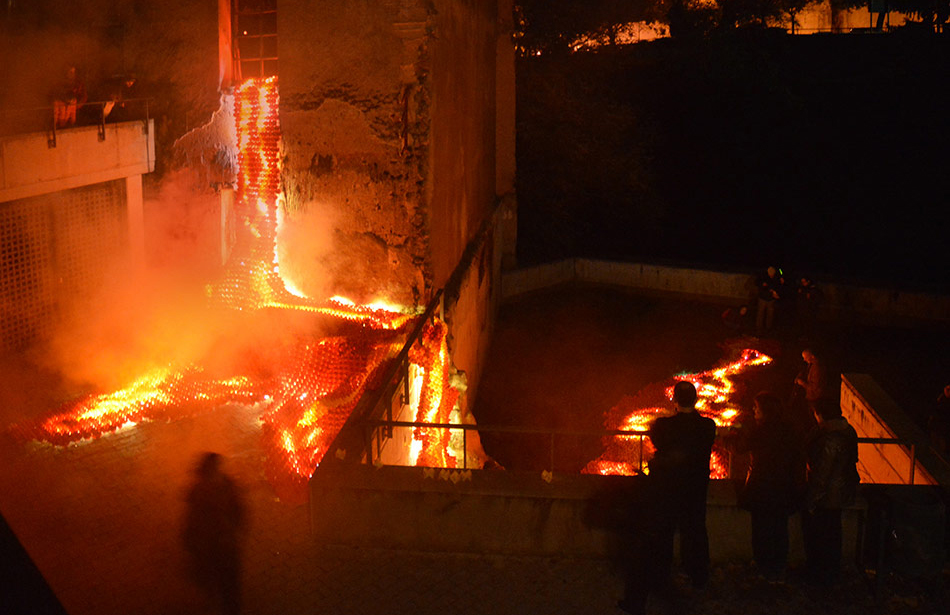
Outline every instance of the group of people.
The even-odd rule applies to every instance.
[[[775,329],[777,321],[782,320],[782,312],[789,311],[788,319],[792,320],[788,304],[794,304],[794,322],[799,332],[805,336],[812,334],[816,323],[821,296],[821,291],[813,279],[807,275],[800,275],[795,283],[788,283],[782,268],[770,266],[755,279],[755,314],[754,333],[760,336],[767,334]],[[750,333],[752,328],[749,304],[727,308],[722,314],[722,322],[733,334],[738,335]]]
[[[789,548],[788,522],[791,515],[800,511],[805,555],[805,580],[820,585],[833,585],[840,569],[842,549],[842,510],[854,501],[859,481],[857,470],[857,433],[842,415],[839,404],[824,394],[821,366],[815,353],[808,349],[802,354],[807,366],[795,381],[813,414],[807,420],[795,415],[779,396],[769,392],[758,393],[753,402],[754,424],[735,435],[737,451],[749,454],[749,471],[739,491],[739,504],[750,512],[753,560],[759,572],[769,582],[781,582],[786,574]],[[697,391],[693,384],[681,380],[673,388],[674,415],[656,419],[648,434],[656,451],[649,465],[643,516],[638,519],[634,557],[628,563],[625,597],[617,605],[626,612],[643,614],[650,593],[662,595],[672,591],[673,536],[679,531],[681,566],[695,588],[704,588],[709,578],[710,557],[706,520],[706,508],[711,452],[718,431],[714,421],[696,412]],[[639,559],[648,552],[649,562]]]
[[[53,110],[53,119],[56,128],[66,128],[77,124],[77,114],[88,101],[88,94],[84,81],[79,77],[76,65],[68,65],[63,76],[50,90],[49,97]],[[136,80],[135,76],[130,74],[113,75],[97,88],[102,103],[96,107],[101,110],[102,122],[111,117],[113,121],[118,119],[128,100],[132,98]]]

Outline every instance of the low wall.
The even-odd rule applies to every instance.
[[[699,297],[723,303],[748,303],[754,296],[754,274],[743,272],[725,272],[698,268],[603,261],[584,259],[569,259],[534,267],[508,271],[504,273],[502,294],[505,299],[559,285],[574,282],[591,283],[636,289],[642,291]],[[924,322],[950,323],[950,297],[946,296],[825,282],[819,285],[823,294],[819,315],[824,318],[846,318],[870,324],[887,325],[903,325]]]
[[[432,551],[575,557],[612,557],[618,543],[616,531],[630,516],[623,503],[637,500],[639,482],[635,477],[522,473],[493,470],[461,471],[429,468],[356,465],[330,460],[317,469],[311,482],[311,530],[317,543]],[[749,514],[737,506],[734,487],[730,481],[711,481],[706,518],[713,562],[746,561],[752,560]],[[856,507],[845,514],[845,561],[854,561],[864,507]],[[799,516],[790,517],[791,564],[803,561]]]
[[[861,438],[892,438],[901,440],[903,444],[873,443],[859,444],[859,459],[864,481],[879,484],[907,484],[913,474],[913,485],[950,485],[950,470],[945,462],[935,455],[931,449],[927,435],[904,413],[893,399],[867,374],[846,373],[841,375],[841,389],[840,402],[843,414]]]

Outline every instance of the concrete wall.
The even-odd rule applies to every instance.
[[[503,279],[503,297],[508,298],[560,284],[580,282],[620,286],[651,292],[687,295],[728,303],[749,303],[753,297],[755,274],[746,272],[727,272],[669,265],[657,265],[577,259],[567,259],[530,268],[507,271]],[[887,289],[818,281],[823,294],[819,316],[880,325],[905,325],[923,322],[950,322],[950,297],[921,293],[900,292]]]
[[[904,413],[893,399],[868,374],[842,374],[840,402],[843,414],[861,438],[891,438],[901,440],[900,444],[875,444],[867,443],[859,445],[859,467],[862,471],[862,482],[872,482],[876,484],[909,484],[912,475],[914,485],[950,485],[950,470],[945,462],[932,453],[927,435]]]
[[[466,248],[492,210],[494,196],[496,3],[467,0],[387,2],[342,0],[316,3],[289,0],[280,3],[278,29],[281,53],[281,121],[283,137],[283,174],[288,208],[293,212],[310,212],[326,220],[333,229],[333,248],[322,255],[320,265],[328,270],[331,288],[359,302],[382,297],[403,304],[423,305],[432,289],[443,286]]]
[[[430,14],[427,3],[360,0],[334,0],[320,3],[286,0],[281,2],[277,19],[282,71],[280,76],[283,177],[288,209],[293,213],[306,212],[325,220],[332,229],[333,246],[316,265],[328,270],[330,287],[358,302],[384,296],[393,302],[416,305],[425,303],[427,280],[424,276],[429,247],[424,195],[428,173],[427,159],[431,129],[429,107],[431,103],[428,57]]]
[[[433,286],[442,287],[455,268],[468,244],[491,213],[495,200],[495,76],[497,3],[475,0],[440,0],[435,3],[434,32],[429,50],[431,73],[431,132],[429,158],[428,212],[431,252],[430,256]]]
[[[57,131],[55,147],[50,147],[47,133],[31,133],[0,138],[0,202],[29,197],[151,172],[155,166],[154,121],[147,125],[140,121],[105,125],[104,139],[100,140],[97,126],[75,127]]]
[[[497,471],[460,471],[411,467],[378,467],[343,464],[330,459],[318,468],[311,483],[311,527],[314,540],[321,543],[423,550],[527,555],[611,557],[617,544],[616,529],[631,516],[627,507],[638,498],[636,478],[592,475],[550,475]],[[707,511],[711,558],[716,562],[752,560],[749,514],[736,506],[734,486],[728,481],[711,482]],[[845,512],[844,562],[853,561],[864,509],[860,506]],[[790,562],[797,565],[803,558],[799,516],[790,517]]]

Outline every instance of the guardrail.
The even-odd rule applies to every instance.
[[[78,107],[75,123],[64,127],[56,127],[53,106],[13,109],[0,109],[0,137],[46,131],[48,147],[53,148],[57,146],[57,132],[69,128],[93,126],[97,127],[100,142],[106,139],[106,124],[128,121],[143,121],[145,133],[148,133],[149,127],[151,98],[135,98],[123,100],[89,101]]]
[[[367,420],[361,422],[367,454],[364,462],[370,465],[376,464],[380,458],[383,447],[395,428],[425,429],[461,431],[463,436],[462,451],[462,469],[468,469],[468,432],[521,434],[528,436],[545,436],[549,437],[548,456],[548,470],[553,472],[556,466],[556,441],[559,437],[566,438],[588,438],[633,437],[637,438],[638,472],[643,473],[643,441],[648,435],[648,431],[630,430],[578,430],[550,429],[515,426],[484,426],[469,424],[431,423],[389,420]],[[901,446],[909,450],[910,460],[909,473],[904,484],[913,485],[916,477],[917,453],[915,444],[893,438],[858,438],[858,444],[880,444]],[[723,448],[729,456],[727,479],[740,478],[732,474],[733,467],[732,458],[735,454],[727,444]]]

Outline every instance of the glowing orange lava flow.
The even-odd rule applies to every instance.
[[[212,375],[200,366],[167,366],[154,369],[118,392],[88,396],[67,405],[41,421],[12,426],[15,434],[60,445],[91,438],[148,420],[171,419],[212,410],[225,404],[262,404],[261,424],[267,474],[280,496],[296,499],[367,386],[375,386],[386,366],[405,342],[407,329],[417,316],[384,306],[361,306],[339,297],[319,302],[290,292],[280,276],[276,236],[282,202],[280,193],[278,95],[276,78],[248,80],[235,90],[235,114],[239,151],[239,169],[235,215],[242,225],[222,280],[208,287],[209,309],[277,313],[299,311],[359,324],[343,336],[327,337],[314,333],[297,335],[291,342],[277,342],[265,353],[246,350],[240,374]],[[449,383],[449,363],[445,324],[437,320],[428,324],[409,357],[424,381],[415,418],[447,422],[459,393]],[[444,434],[419,433],[415,434],[421,450],[417,463],[445,467],[455,465]]]
[[[673,414],[674,410],[671,405],[673,389],[677,381],[690,381],[696,386],[698,397],[696,408],[703,415],[713,419],[719,427],[731,427],[740,411],[733,399],[737,389],[732,377],[739,376],[753,368],[771,363],[772,357],[753,349],[745,349],[740,354],[739,358],[707,371],[676,376],[670,381],[658,386],[649,387],[634,397],[626,397],[606,414],[605,425],[607,429],[646,432],[657,417]],[[584,473],[631,475],[638,473],[653,454],[652,444],[647,436],[631,436],[605,438],[605,453],[585,466]],[[710,478],[724,478],[728,476],[728,465],[724,449],[716,445],[713,450],[710,466]]]

